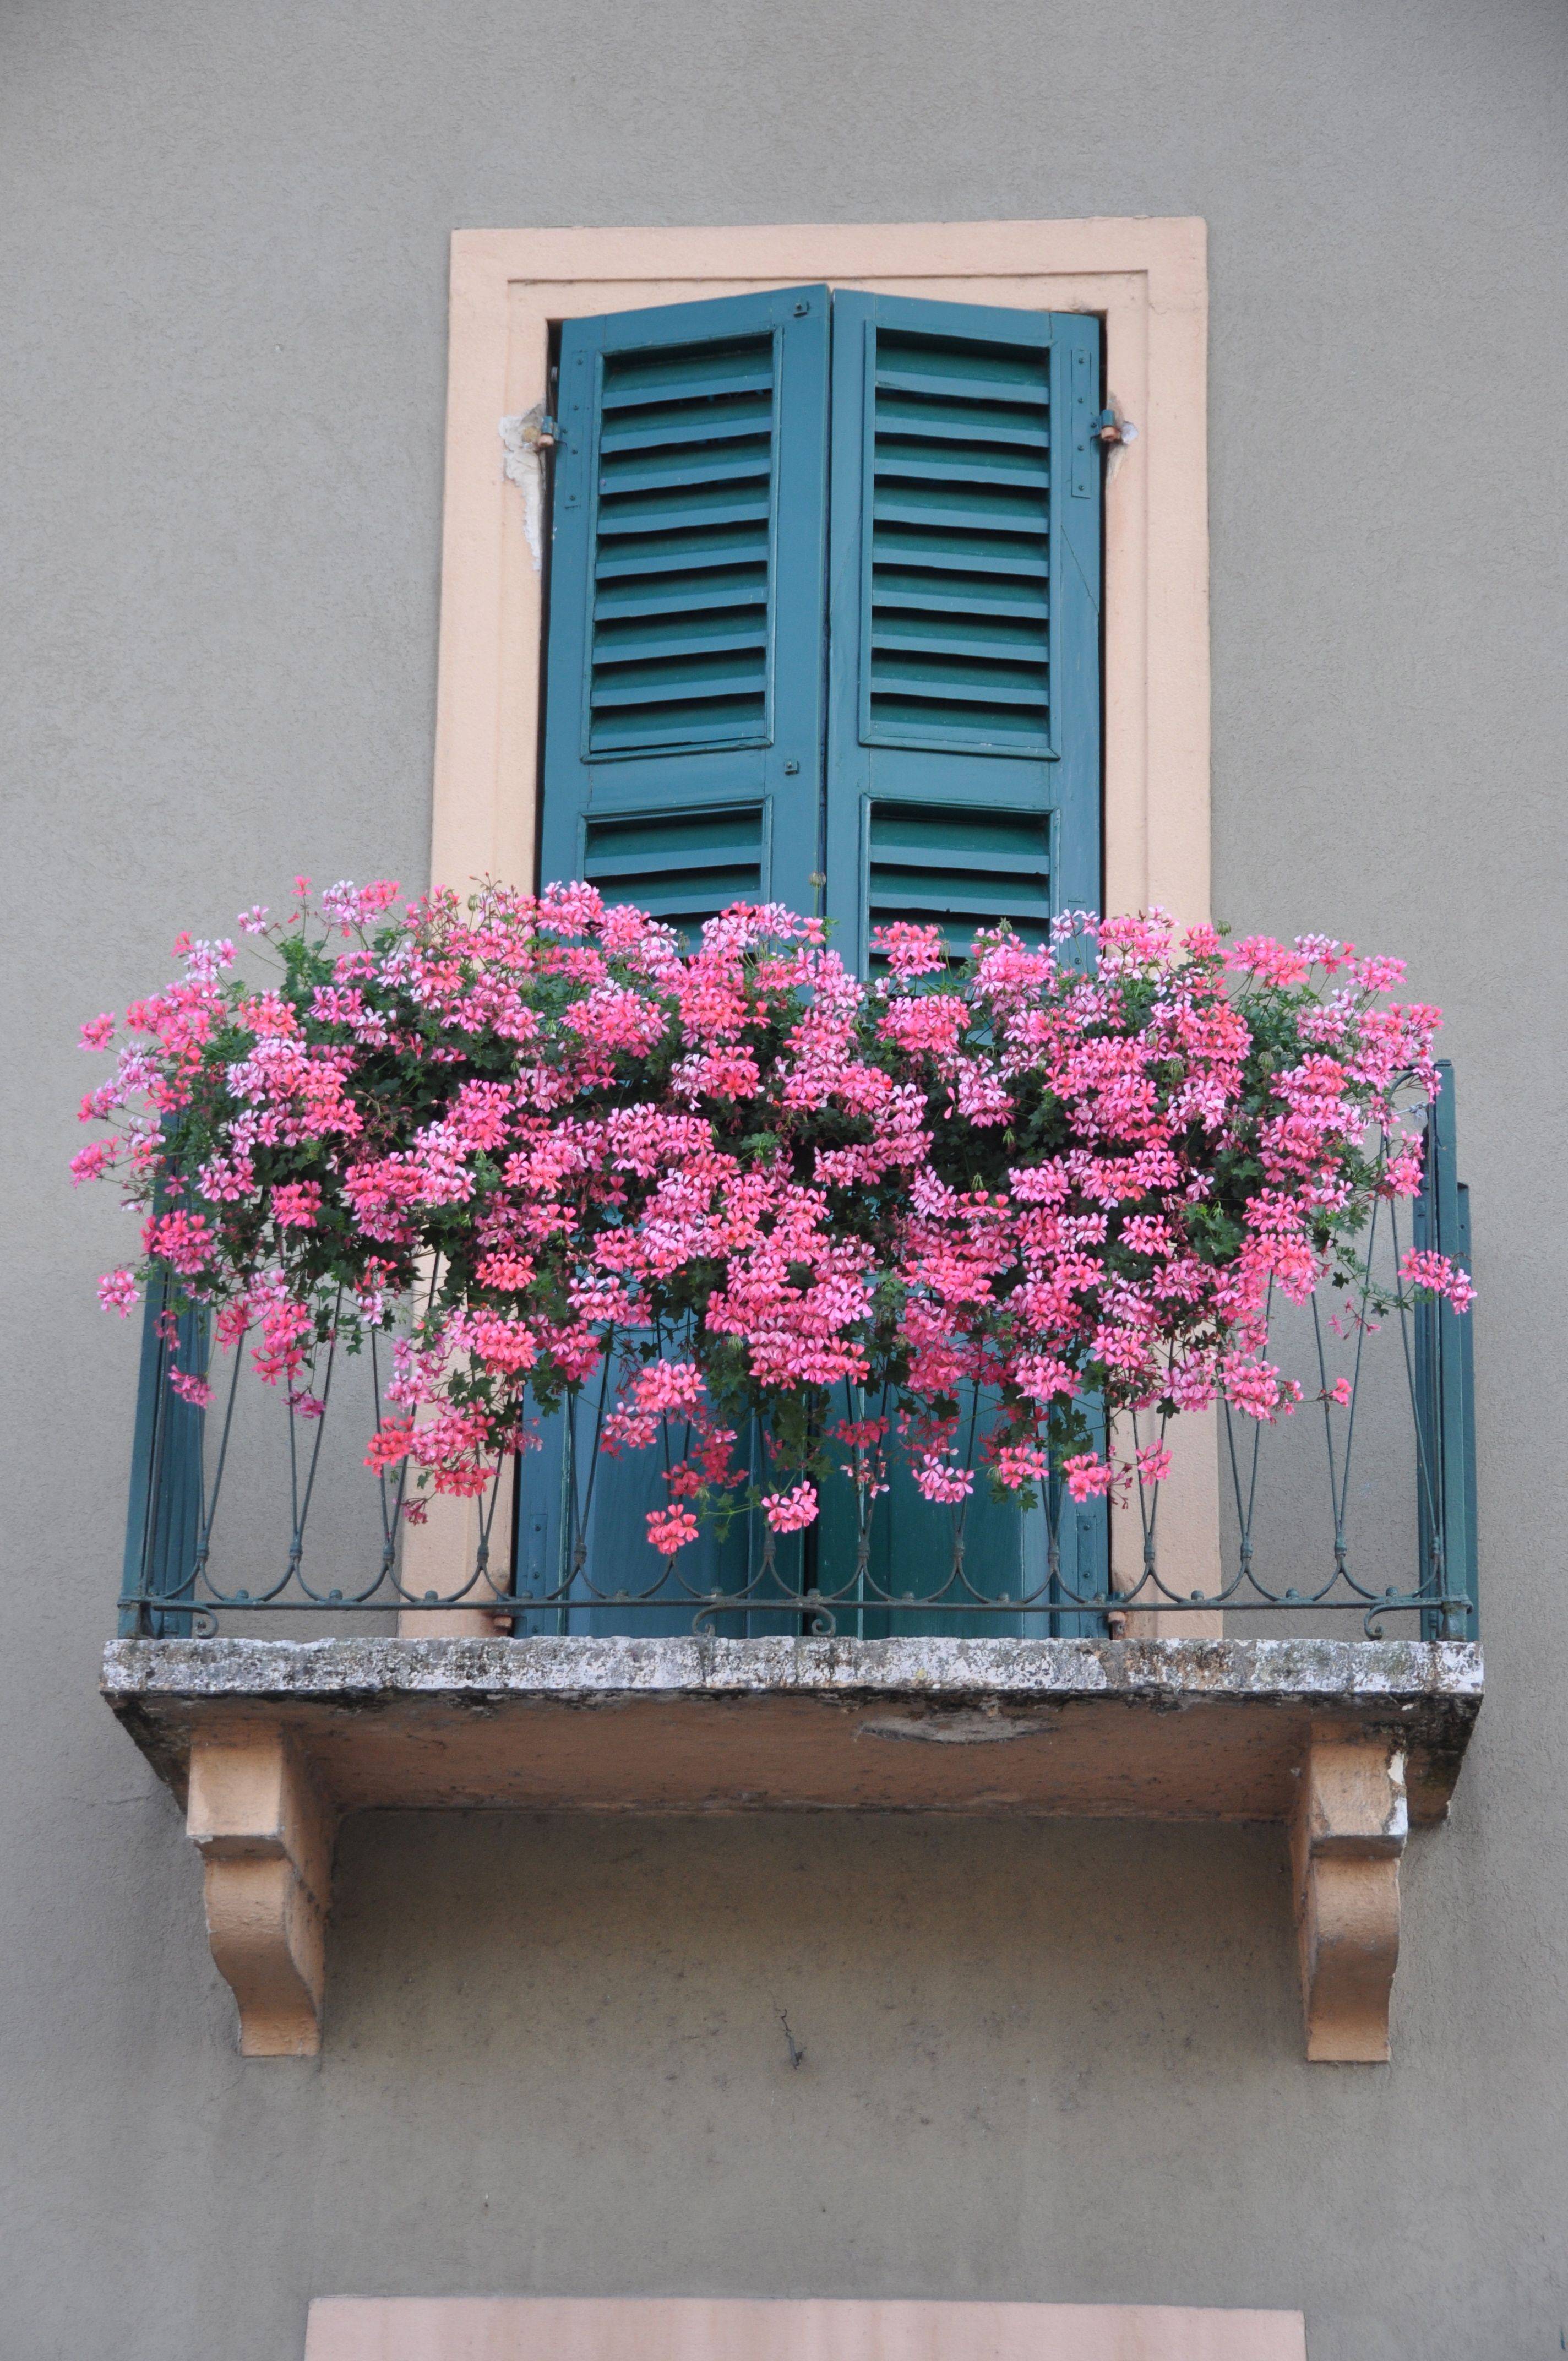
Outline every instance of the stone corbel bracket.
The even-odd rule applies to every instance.
[[[199,1735],[192,1741],[186,1828],[203,1858],[205,1914],[213,1957],[239,2004],[241,2053],[259,2057],[314,2055],[319,2051],[325,1982],[325,1933],[336,1818],[302,1757],[280,1728]]]
[[[1404,1752],[1395,1745],[1314,1727],[1302,1767],[1290,1835],[1308,2059],[1327,2062],[1385,2062],[1389,2057],[1388,2017],[1399,1938],[1399,1864],[1409,1829]]]

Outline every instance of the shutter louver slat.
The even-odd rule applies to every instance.
[[[739,723],[723,703],[711,706],[690,705],[672,707],[663,716],[668,739],[690,749],[716,748],[735,742]],[[641,707],[626,718],[607,713],[596,721],[595,741],[603,752],[641,752],[648,743],[648,725],[645,711]]]
[[[981,407],[971,402],[909,398],[887,390],[878,394],[876,412],[880,433],[888,436],[916,429],[922,443],[950,441],[963,446],[1012,445],[1047,452],[1049,440],[1047,414],[994,401]]]
[[[1028,630],[999,619],[989,622],[971,622],[956,616],[932,617],[916,610],[909,613],[885,615],[872,626],[872,647],[942,653],[972,651],[1004,657],[1029,653],[1034,640]]]
[[[595,620],[610,623],[620,618],[718,610],[727,613],[744,608],[762,608],[765,623],[767,591],[764,549],[762,565],[754,571],[739,567],[725,568],[725,560],[717,558],[713,571],[672,573],[663,580],[651,578],[645,574],[606,582],[598,590],[594,608]],[[602,648],[614,644],[609,633],[598,642]]]
[[[763,664],[740,652],[730,657],[686,658],[678,661],[667,656],[651,664],[630,664],[622,655],[614,667],[599,669],[592,693],[593,707],[642,705],[709,697],[714,699],[762,692],[766,683]]]
[[[1000,666],[973,666],[922,661],[919,657],[879,661],[873,653],[872,674],[873,697],[915,697],[1014,706],[1044,705],[1046,694],[1043,685],[1027,670],[1008,671]]]
[[[597,573],[598,584],[613,586],[619,581],[663,576],[682,583],[692,605],[718,603],[718,586],[711,579],[714,571],[733,566],[744,568],[747,585],[757,603],[768,603],[767,542],[765,533],[733,526],[686,538],[677,549],[656,538],[613,545],[600,552]]]
[[[607,498],[602,504],[598,528],[601,540],[613,540],[620,536],[636,537],[649,542],[648,554],[652,554],[652,537],[693,532],[708,532],[732,525],[766,521],[771,508],[766,479],[737,485],[723,483],[705,492],[698,484],[678,492],[640,490],[634,488],[620,496],[614,508]],[[663,544],[670,570],[680,570],[683,544],[674,542]],[[602,554],[612,561],[620,554],[612,549]]]
[[[716,653],[720,650],[766,645],[765,619],[759,616],[752,623],[732,618],[705,620],[698,615],[690,620],[644,627],[637,631],[616,634],[611,618],[599,636],[597,653],[601,667],[623,661],[630,663],[660,656]]]
[[[887,628],[894,620],[894,609],[903,613],[932,611],[957,616],[965,614],[1014,616],[1042,623],[1049,618],[1047,591],[1024,579],[986,582],[933,582],[927,575],[883,570],[883,584],[886,597],[881,628]]]
[[[1045,409],[1049,395],[1030,358],[1022,356],[981,355],[973,345],[965,346],[937,336],[893,332],[880,337],[875,380],[879,394],[884,390],[986,401],[1022,403]]]
[[[761,391],[773,394],[772,356],[765,336],[743,342],[705,343],[696,348],[674,347],[654,356],[615,353],[613,370],[608,370],[601,397],[601,408],[607,412],[661,401],[684,403],[696,398],[715,399]]]
[[[601,460],[609,456],[660,447],[683,434],[689,423],[689,405],[656,403],[637,410],[608,412],[601,426],[599,447]],[[713,403],[704,420],[704,443],[718,448],[729,440],[765,436],[772,429],[771,387],[767,392],[726,400],[722,407]]]

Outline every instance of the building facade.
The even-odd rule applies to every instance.
[[[751,2352],[1349,2360],[1559,2352],[1568,2333],[1564,1781],[1557,1748],[1567,37],[1560,9],[194,10],[38,0],[5,32],[14,1485],[6,1618],[5,2350],[313,2361]],[[1422,1217],[1478,1290],[1472,1345],[1434,1320],[1374,1402],[1322,1557],[1301,1455],[1281,1461],[1259,1533],[1332,1565],[1336,1520],[1409,1603],[1270,1620],[1249,1592],[1214,1603],[1252,1532],[1223,1430],[1201,1421],[1179,1452],[1160,1531],[1167,1590],[1102,1612],[1141,1562],[1124,1520],[1072,1529],[1074,1594],[1001,1555],[945,1627],[938,1613],[625,1612],[613,1499],[590,1537],[588,1593],[548,1488],[502,1499],[499,1574],[468,1586],[482,1509],[411,1536],[403,1601],[310,1619],[194,1613],[135,1323],[105,1322],[95,1274],[130,1257],[110,1191],[71,1194],[80,1026],[165,974],[182,928],[216,936],[296,873],[398,879],[592,875],[690,925],[740,894],[819,895],[858,959],[860,928],[1149,905],[1245,932],[1321,930],[1405,955],[1418,997],[1442,1003],[1448,1084]],[[324,1481],[310,1565],[353,1588],[348,1492]],[[274,1512],[258,1490],[230,1500],[237,1565]]]

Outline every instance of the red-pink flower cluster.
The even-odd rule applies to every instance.
[[[163,1272],[176,1300],[214,1304],[220,1343],[248,1337],[258,1372],[312,1416],[311,1356],[328,1334],[399,1324],[390,1400],[371,1463],[411,1462],[436,1491],[475,1492],[565,1399],[595,1388],[605,1452],[665,1446],[669,1505],[649,1519],[653,1546],[672,1554],[744,1493],[785,1533],[815,1521],[825,1479],[882,1491],[891,1435],[927,1499],[960,1503],[980,1473],[1004,1493],[1058,1477],[1078,1499],[1166,1473],[1163,1444],[1118,1468],[1093,1447],[1091,1414],[1231,1405],[1269,1420],[1301,1396],[1265,1355],[1271,1290],[1296,1301],[1353,1263],[1374,1202],[1416,1191],[1438,1011],[1382,1001],[1401,969],[1322,938],[1234,944],[1150,917],[1061,922],[1048,949],[995,930],[955,970],[935,928],[899,924],[876,939],[880,982],[849,974],[816,923],[773,906],[726,910],[688,954],[669,929],[583,885],[429,896],[394,916],[395,885],[330,887],[316,917],[304,880],[291,920],[247,912],[241,927],[281,956],[280,980],[242,981],[231,943],[180,941],[181,980],[130,1008],[115,1079],[83,1101],[82,1119],[122,1119],[73,1160],[78,1180],[117,1171],[146,1206],[143,1275]],[[1465,1308],[1471,1281],[1440,1255],[1411,1250],[1400,1280]],[[761,1486],[737,1462],[754,1421],[766,1446]],[[105,1305],[128,1310],[137,1281],[123,1270],[101,1282]],[[112,1017],[83,1027],[84,1047],[112,1046]]]

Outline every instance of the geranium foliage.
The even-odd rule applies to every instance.
[[[1416,1192],[1438,1011],[1387,1003],[1403,968],[1328,939],[1225,941],[1206,927],[1176,938],[1163,917],[1062,919],[1048,950],[992,931],[957,966],[934,928],[895,926],[876,939],[877,980],[852,976],[813,922],[773,906],[727,910],[689,953],[670,930],[576,884],[531,896],[487,884],[466,903],[439,892],[399,909],[396,885],[333,886],[314,904],[302,879],[288,918],[243,917],[271,973],[240,973],[231,942],[178,942],[179,979],[126,1010],[115,1076],[86,1097],[82,1116],[114,1126],[73,1159],[75,1177],[116,1176],[144,1216],[141,1259],[102,1280],[104,1304],[127,1312],[156,1273],[170,1307],[209,1305],[217,1339],[312,1416],[311,1360],[322,1343],[396,1329],[395,1372],[371,1464],[411,1463],[422,1488],[473,1493],[578,1389],[602,1389],[601,1448],[616,1454],[677,1438],[649,1539],[666,1554],[751,1504],[778,1531],[809,1525],[834,1472],[873,1496],[900,1454],[927,1499],[960,1502],[977,1478],[1025,1497],[1052,1473],[1080,1499],[1165,1471],[1162,1443],[1124,1465],[1093,1448],[1089,1410],[1179,1415],[1221,1398],[1265,1421],[1292,1407],[1301,1389],[1266,1358],[1270,1290],[1300,1301],[1325,1278],[1365,1287],[1361,1245],[1376,1201]],[[1468,1304],[1469,1279],[1441,1256],[1407,1255],[1399,1284]],[[766,1478],[755,1498],[739,1443],[755,1420],[766,1439]],[[82,1028],[88,1049],[112,1050],[120,1028],[106,1016]],[[175,1367],[171,1382],[201,1401],[207,1379]],[[989,1406],[976,1471],[972,1404]]]

